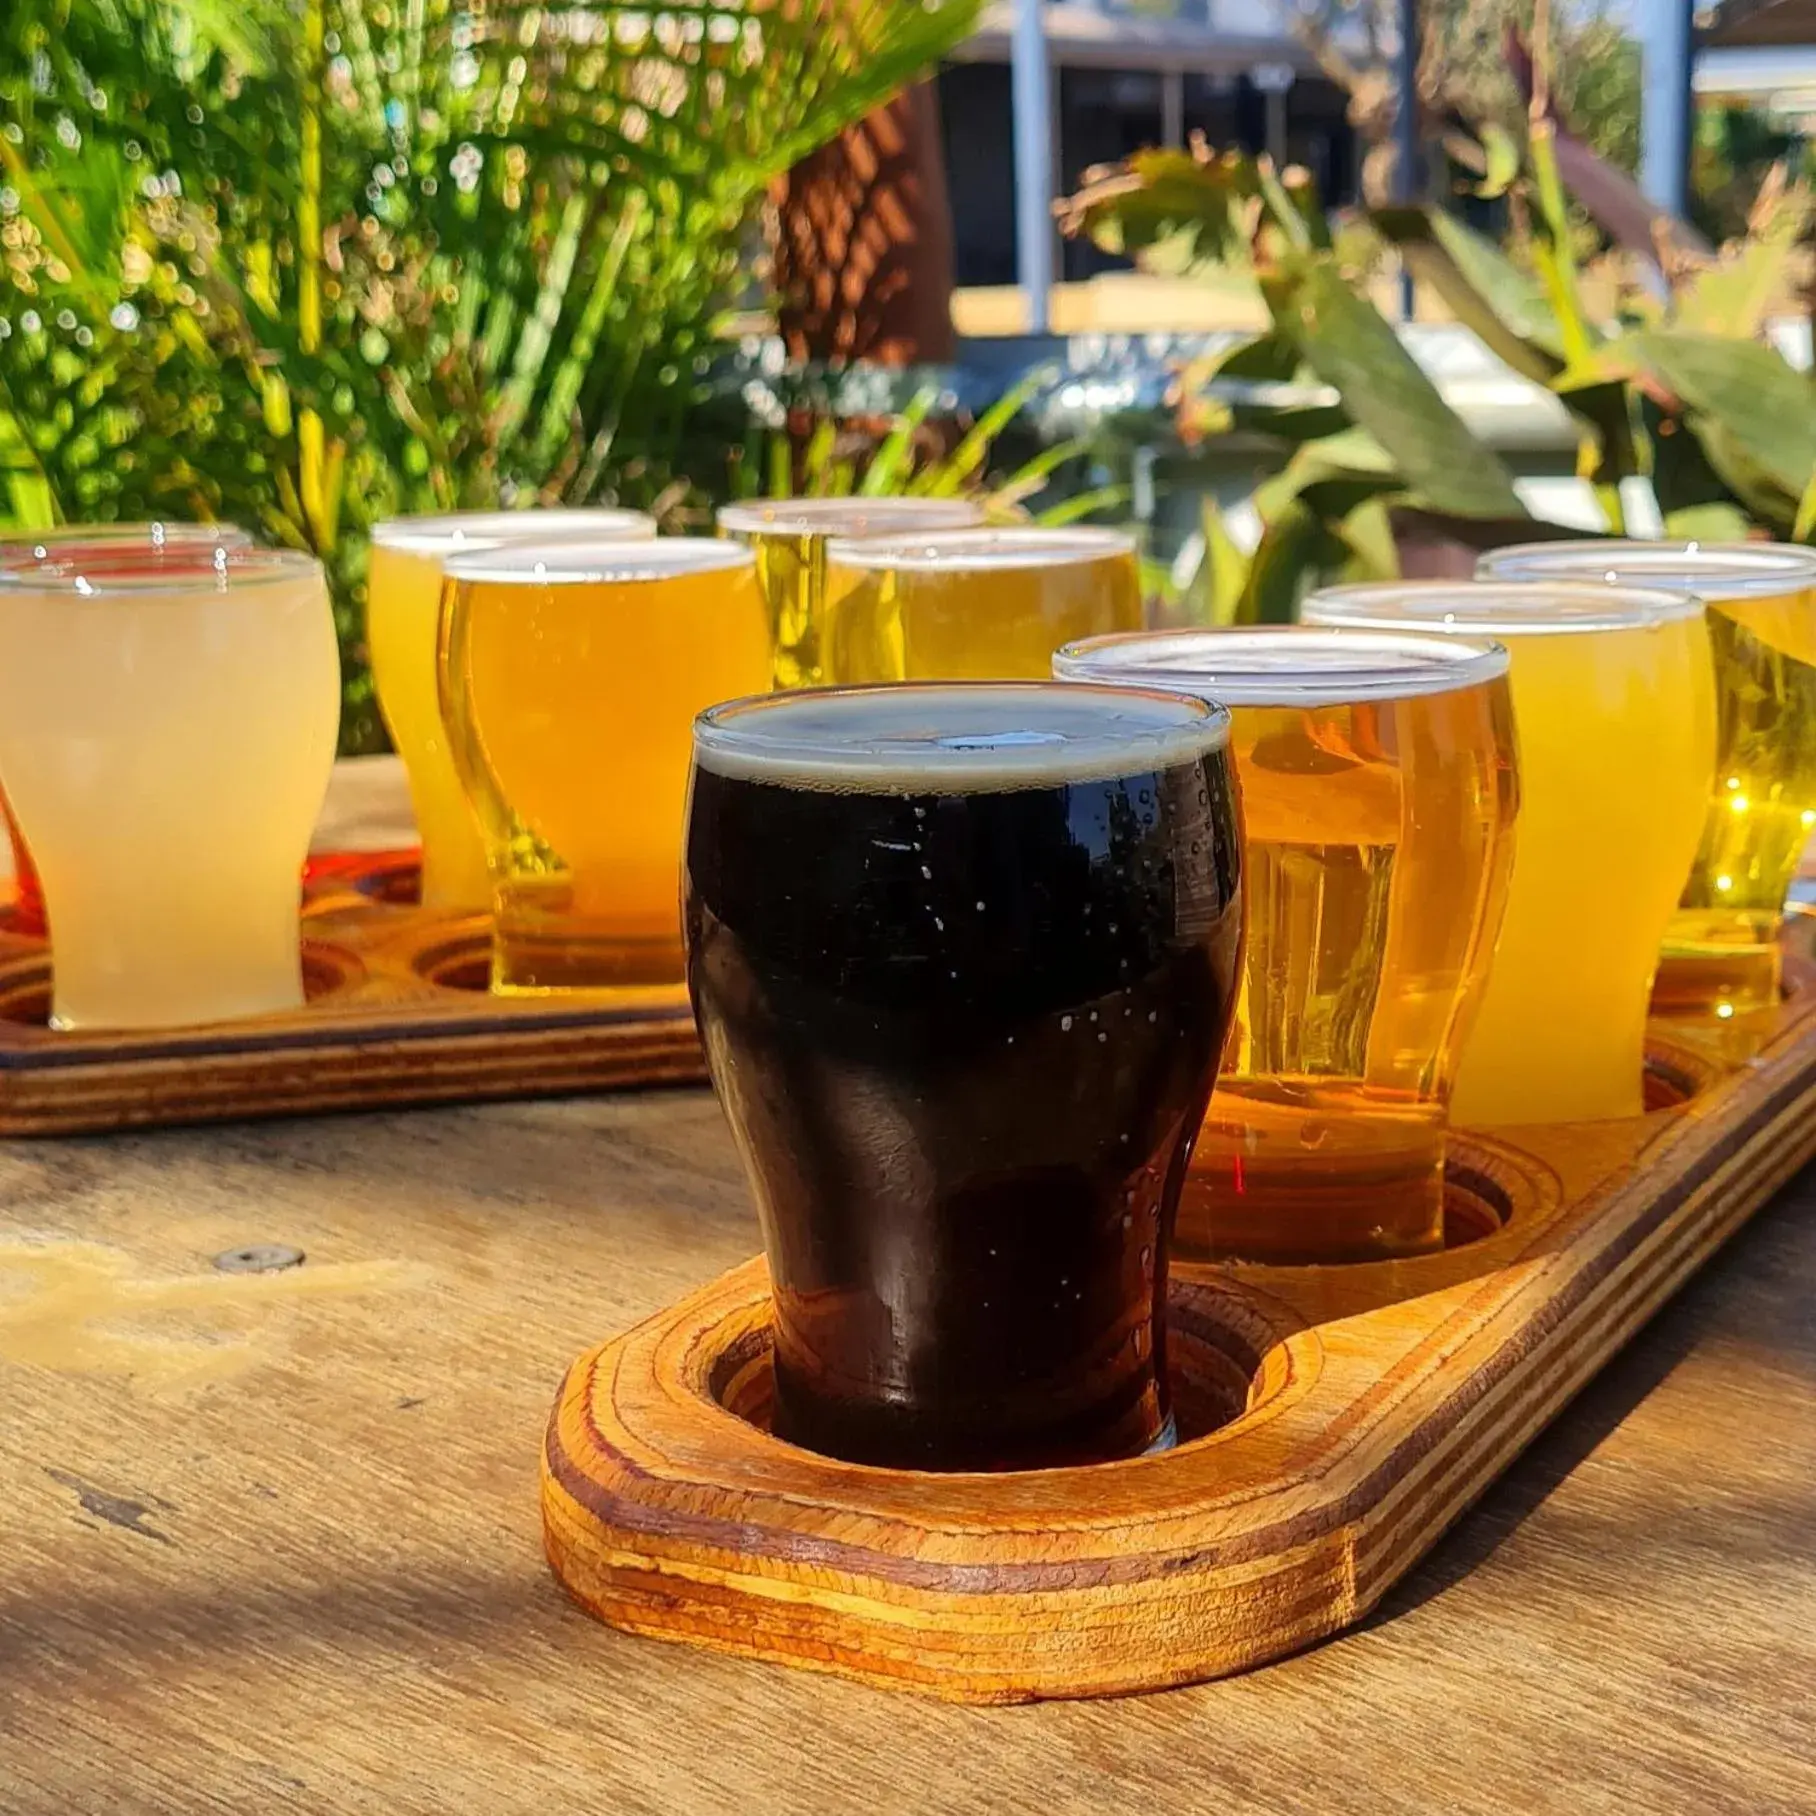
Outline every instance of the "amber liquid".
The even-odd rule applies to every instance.
[[[1096,557],[1043,563],[873,568],[829,562],[820,658],[825,680],[842,684],[924,679],[1047,679],[1055,649],[1075,639],[1141,628],[1144,613],[1135,555],[1121,551]]]
[[[582,584],[476,580],[456,586],[443,649],[444,699],[453,757],[486,838],[496,914],[492,980],[496,990],[679,988],[683,977],[679,904],[681,848],[693,718],[708,706],[769,687],[770,642],[764,605],[750,566]]]
[[[1707,616],[1714,657],[1718,714],[1717,759],[1713,795],[1693,869],[1669,931],[1652,998],[1653,1013],[1738,1018],[1777,1006],[1780,980],[1779,926],[1788,890],[1816,823],[1816,596],[1800,591],[1774,598],[1712,601]]]
[[[1480,993],[1508,882],[1515,803],[1512,718],[1506,681],[1402,700],[1308,708],[1238,707],[1232,715],[1246,835],[1246,959],[1234,1028],[1182,1196],[1176,1252],[1183,1259],[1241,1258],[1287,1263],[1352,1261],[1418,1254],[1442,1245],[1445,1110],[1463,1034]]]

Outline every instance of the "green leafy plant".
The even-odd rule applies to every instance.
[[[1670,535],[1816,537],[1816,389],[1767,339],[1767,312],[1798,292],[1815,208],[1809,190],[1775,172],[1756,200],[1747,237],[1714,253],[1686,225],[1653,216],[1628,178],[1565,133],[1545,104],[1541,86],[1524,141],[1494,159],[1521,230],[1507,251],[1437,204],[1375,207],[1333,235],[1306,176],[1234,152],[1148,151],[1092,176],[1064,212],[1067,227],[1172,273],[1236,266],[1250,271],[1271,313],[1267,332],[1180,376],[1180,426],[1194,437],[1239,427],[1275,438],[1285,453],[1281,470],[1257,491],[1261,543],[1246,563],[1214,515],[1205,524],[1212,614],[1265,621],[1290,617],[1306,584],[1329,574],[1393,576],[1419,542],[1421,560],[1468,570],[1474,550],[1545,530],[1527,519],[1506,468],[1445,403],[1368,296],[1365,281],[1387,247],[1512,369],[1555,393],[1578,431],[1578,474],[1593,486],[1610,534],[1626,531],[1620,483],[1638,477],[1653,486]],[[1580,261],[1572,201],[1597,221],[1613,251],[1589,274]]]
[[[978,0],[803,0],[796,4],[542,5],[503,0],[12,0],[0,25],[0,478],[17,521],[175,514],[229,517],[329,561],[352,682],[345,741],[357,747],[377,734],[357,645],[365,527],[390,511],[617,498],[668,509],[722,463],[730,437],[703,406],[723,312],[749,288],[754,216],[772,179],[921,70],[974,26]]]
[[[739,462],[737,491],[743,496],[976,498],[991,519],[1025,521],[1033,504],[1064,468],[1087,460],[1092,448],[1088,438],[1067,438],[1040,449],[1005,474],[991,466],[1001,438],[1033,399],[1053,383],[1053,369],[1036,368],[970,420],[941,411],[943,386],[937,381],[918,383],[899,410],[884,413],[843,411],[823,393],[809,401],[797,395],[786,403],[772,395],[767,413],[774,421],[753,436],[752,460]],[[1083,488],[1031,512],[1036,521],[1055,527],[1124,505],[1128,488],[1111,485]]]

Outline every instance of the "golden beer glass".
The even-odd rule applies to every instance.
[[[827,679],[842,684],[911,680],[1048,678],[1054,650],[1077,639],[1142,628],[1144,615],[1135,544],[1127,535],[1100,529],[991,528],[832,543],[828,550],[826,629],[821,648]]]
[[[758,578],[770,613],[773,648],[773,686],[778,689],[823,685],[828,679],[821,652],[827,580],[826,552],[830,540],[937,533],[980,525],[986,520],[980,505],[961,499],[836,497],[749,501],[720,508],[716,520],[720,532],[745,542],[756,554]]]
[[[1462,1040],[1481,993],[1507,887],[1517,792],[1507,653],[1492,643],[1419,634],[1290,629],[1161,632],[1088,640],[1058,652],[1053,671],[1064,678],[1185,690],[1228,707],[1244,825],[1245,960],[1235,1020],[1181,1200],[1175,1253],[1194,1259],[1238,1258],[1287,1264],[1356,1261],[1418,1254],[1442,1246],[1446,1109]]]
[[[1515,546],[1484,555],[1477,572],[1481,578],[1627,584],[1698,597],[1707,608],[1718,708],[1717,752],[1701,840],[1666,939],[1653,997],[1654,1014],[1708,1016],[1724,1021],[1779,1002],[1781,956],[1777,937],[1786,899],[1816,822],[1816,550],[1794,545],[1579,541]]]
[[[174,1026],[299,1007],[303,1000],[299,939],[300,874],[333,763],[339,712],[339,667],[335,632],[320,563],[300,554],[225,547],[148,551],[73,544],[69,556],[0,566],[0,776],[39,868],[55,935],[52,1023],[58,1028]]]
[[[633,510],[552,508],[394,518],[374,528],[368,577],[367,638],[379,706],[394,746],[404,765],[422,847],[421,898],[424,904],[450,913],[478,912],[488,908],[491,893],[483,840],[460,785],[449,750],[438,699],[437,630],[445,560],[454,554],[488,550],[519,542],[541,545],[562,538],[643,540],[656,536],[655,519]]]
[[[1510,654],[1522,801],[1511,887],[1486,992],[1462,1056],[1452,1107],[1457,1121],[1475,1125],[1630,1118],[1643,1110],[1643,1051],[1648,1002],[1661,948],[1697,847],[1715,754],[1716,704],[1708,634],[1699,602],[1676,593],[1600,586],[1437,581],[1336,587],[1311,594],[1301,611],[1308,622],[1372,629],[1423,629],[1503,641]]]
[[[694,716],[715,703],[768,689],[770,648],[767,616],[751,551],[728,540],[679,539],[514,546],[449,558],[441,634],[441,698],[454,764],[485,840],[495,918],[491,986],[501,993],[583,988],[673,993],[684,978],[679,903],[682,832]]]

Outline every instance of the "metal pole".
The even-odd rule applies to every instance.
[[[1418,0],[1397,0],[1398,43],[1394,67],[1397,102],[1395,129],[1394,199],[1402,204],[1416,201],[1422,188],[1421,143],[1417,78],[1420,44]]]
[[[1398,42],[1394,71],[1397,98],[1393,192],[1395,201],[1409,205],[1419,199],[1424,186],[1417,74],[1421,43],[1418,0],[1397,0]],[[1416,311],[1412,276],[1403,266],[1401,281],[1401,309],[1403,321],[1411,321]]]
[[[1692,18],[1693,0],[1652,0],[1637,10],[1642,40],[1641,186],[1654,207],[1678,217],[1687,209],[1692,111],[1692,76],[1694,53]]]
[[[1051,84],[1042,10],[1045,0],[1016,0],[1011,54],[1018,281],[1028,303],[1029,331],[1040,335],[1049,329],[1053,260]]]
[[[1184,71],[1177,67],[1171,67],[1161,73],[1161,93],[1162,145],[1173,150],[1183,148],[1185,141],[1184,116]]]

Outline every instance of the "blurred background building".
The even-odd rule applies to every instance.
[[[1117,161],[1150,144],[1181,146],[1197,131],[1217,146],[1235,145],[1308,167],[1331,205],[1355,199],[1355,135],[1345,119],[1345,98],[1292,33],[1293,7],[1270,0],[1049,0],[1043,11],[1050,100],[1048,129],[1055,193],[1067,193],[1088,166]],[[1011,68],[1015,8],[1011,0],[1000,0],[986,11],[983,28],[939,74],[938,85],[953,218],[957,282],[964,287],[1007,285],[1017,282]],[[1081,280],[1119,264],[1083,241],[1055,240],[1055,274],[1063,280]]]

